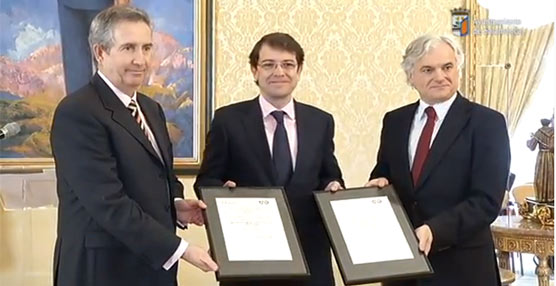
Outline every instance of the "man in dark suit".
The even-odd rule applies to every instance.
[[[458,44],[450,37],[422,36],[413,41],[406,50],[402,65],[409,83],[419,92],[420,98],[418,102],[388,112],[384,117],[377,163],[366,185],[382,187],[390,183],[394,186],[416,230],[420,250],[427,254],[435,272],[432,277],[418,280],[386,283],[382,285],[473,286],[492,286],[500,284],[490,225],[499,212],[509,171],[510,156],[508,135],[504,118],[500,113],[467,100],[458,92],[460,69],[463,63],[463,53]]]
[[[59,200],[58,229],[54,259],[54,285],[64,286],[87,285],[145,285],[176,285],[177,261],[182,258],[205,271],[215,271],[217,267],[206,251],[179,238],[175,233],[176,224],[203,223],[201,210],[206,207],[202,201],[183,199],[183,186],[174,174],[172,149],[165,123],[164,112],[155,101],[137,92],[147,73],[152,50],[152,32],[150,19],[144,11],[126,6],[116,6],[103,11],[92,21],[89,39],[98,69],[91,82],[62,100],[55,112],[51,136],[51,141],[56,167]]]
[[[331,115],[314,107],[295,101],[292,94],[302,70],[304,55],[303,49],[289,34],[273,33],[264,36],[254,47],[250,55],[251,70],[255,81],[260,90],[260,95],[254,99],[234,104],[221,108],[216,111],[208,137],[203,162],[195,183],[196,192],[203,186],[284,186],[311,274],[310,281],[281,280],[277,281],[252,281],[241,283],[221,283],[221,285],[298,285],[329,286],[334,284],[331,266],[330,246],[311,191],[324,189],[334,191],[341,189],[343,185],[342,176],[334,154],[334,123]]]

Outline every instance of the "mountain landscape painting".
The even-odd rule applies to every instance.
[[[21,132],[13,137],[0,141],[0,158],[46,158],[51,156],[49,141],[51,120],[56,105],[65,95],[60,39],[56,0],[35,1],[17,0],[2,0],[0,7],[0,26],[2,30],[0,41],[0,126],[10,122],[18,122],[21,126]]]
[[[197,20],[195,17],[196,1],[192,0],[166,0],[162,1],[142,0],[132,0],[133,5],[146,10],[150,15],[155,27],[154,41],[155,45],[155,56],[152,62],[152,72],[147,83],[140,91],[150,96],[162,105],[166,117],[168,129],[174,149],[174,156],[180,158],[198,158],[199,154],[195,154],[199,148],[195,148],[200,136],[199,128],[194,128],[200,124],[200,87],[196,85],[195,72],[199,72],[194,68],[200,63],[195,63],[195,29]]]
[[[13,137],[0,141],[0,162],[23,162],[27,160],[51,158],[51,150],[49,140],[52,117],[57,104],[65,95],[59,23],[57,13],[57,0],[2,0],[0,7],[0,25],[2,29],[0,45],[0,126],[13,121],[21,124],[21,132]],[[151,61],[151,73],[141,91],[161,104],[166,116],[168,129],[174,148],[174,156],[180,159],[194,159],[199,157],[198,144],[201,133],[197,127],[200,123],[201,97],[195,78],[196,68],[195,40],[197,0],[166,0],[162,1],[132,0],[132,4],[146,10],[150,15],[155,25],[154,40],[156,53]]]

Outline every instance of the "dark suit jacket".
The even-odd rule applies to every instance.
[[[295,170],[289,182],[285,187],[287,196],[293,215],[304,253],[308,262],[312,278],[304,284],[298,281],[251,282],[245,285],[307,285],[324,286],[333,285],[333,276],[331,268],[330,246],[312,192],[324,189],[329,182],[336,180],[343,184],[341,172],[334,154],[334,123],[331,115],[314,107],[294,101],[297,128],[298,148]],[[216,111],[208,137],[203,162],[195,183],[197,194],[200,186],[221,186],[228,180],[236,182],[238,186],[275,186],[271,156],[265,132],[261,109],[257,97],[253,100],[242,102],[221,108]],[[244,284],[225,284],[229,285],[242,285]]]
[[[161,267],[176,250],[181,239],[175,235],[175,211],[173,201],[175,197],[183,197],[183,187],[174,174],[172,167],[173,161],[172,149],[165,123],[165,118],[161,108],[155,101],[141,94],[137,95],[138,102],[156,139],[165,162],[158,158],[151,144],[127,109],[99,76],[95,75],[90,83],[62,100],[56,110],[52,127],[51,141],[56,167],[59,203],[58,218],[58,236],[56,241],[54,261],[54,275],[55,285],[63,286],[88,285],[116,286],[127,285],[175,285],[177,264],[168,272]]]
[[[377,164],[371,174],[370,178],[386,177],[395,188],[415,228],[425,224],[429,225],[433,234],[432,251],[429,258],[436,273],[433,278],[420,281],[421,285],[499,285],[498,273],[490,230],[490,224],[497,217],[503,197],[509,169],[510,157],[508,135],[504,118],[500,113],[469,101],[458,94],[447,114],[435,138],[420,178],[414,188],[408,158],[408,145],[410,129],[419,102],[408,105],[387,113],[384,118]]]

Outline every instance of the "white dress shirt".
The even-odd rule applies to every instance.
[[[420,136],[427,120],[427,116],[424,111],[427,107],[432,106],[434,109],[437,115],[431,139],[429,148],[431,147],[438,132],[445,118],[448,111],[456,98],[456,93],[449,99],[441,103],[430,105],[426,103],[422,100],[419,101],[419,105],[415,113],[410,132],[408,148],[409,162],[410,168],[412,168],[415,154]]]
[[[144,115],[141,110],[140,104],[137,100],[137,95],[135,91],[132,97],[131,97],[120,90],[108,80],[108,78],[99,71],[96,71],[103,80],[116,95],[124,105],[127,109],[133,97],[137,105],[137,111],[141,119],[144,123],[148,139],[152,145],[156,153],[161,161],[164,162],[162,158],[161,153],[155,138]],[[172,256],[167,260],[163,266],[164,270],[169,270],[181,257],[185,252],[189,244],[182,239],[178,247]]]
[[[284,121],[284,126],[286,130],[289,145],[291,154],[293,171],[296,165],[297,148],[298,150],[297,141],[297,130],[295,116],[295,111],[293,99],[285,106],[281,109],[278,109],[268,102],[263,96],[259,95],[259,102],[263,117],[263,121],[265,129],[266,136],[271,156],[273,151],[273,145],[274,133],[276,129],[277,125],[277,120],[270,114],[274,111],[279,110],[285,112]]]

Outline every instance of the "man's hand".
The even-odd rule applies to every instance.
[[[199,200],[191,199],[179,199],[174,202],[176,210],[177,218],[180,223],[186,226],[188,223],[192,223],[201,227],[204,223],[204,218],[203,220],[202,210],[206,209],[206,205],[203,201]]]
[[[328,191],[335,192],[339,190],[342,190],[343,188],[339,182],[337,181],[332,181],[326,186],[325,191]]]
[[[417,237],[419,241],[419,249],[425,253],[425,255],[428,255],[431,249],[432,244],[433,240],[433,235],[431,230],[429,226],[425,224],[416,229],[415,232]]]
[[[388,179],[387,179],[383,177],[378,177],[380,178],[376,178],[369,181],[363,186],[368,187],[377,187],[382,188],[388,185],[389,184]]]
[[[223,186],[223,187],[234,188],[237,186],[235,182],[230,180],[229,180],[225,182]]]
[[[182,256],[182,259],[190,263],[194,266],[200,269],[205,272],[212,271],[218,271],[218,265],[213,261],[208,252],[197,246],[190,244]]]

